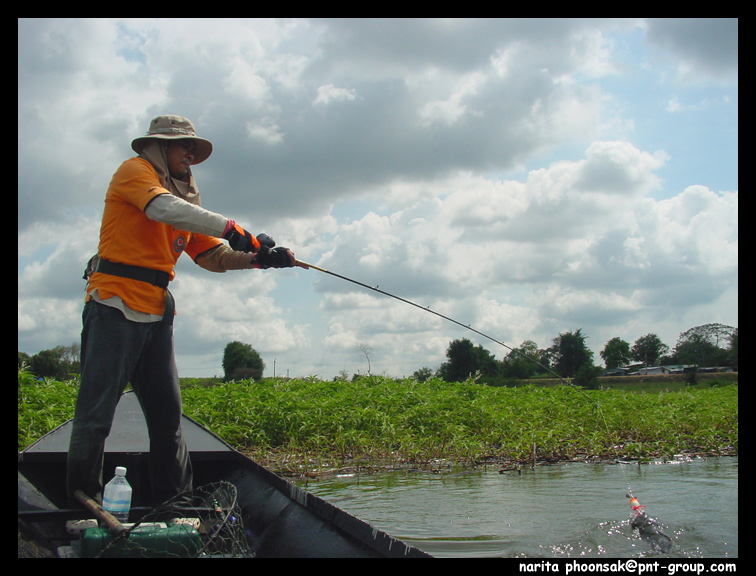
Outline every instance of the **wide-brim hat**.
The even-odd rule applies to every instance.
[[[131,144],[133,150],[138,153],[141,153],[145,144],[152,139],[172,140],[181,139],[190,139],[195,142],[194,158],[193,165],[201,163],[211,155],[213,147],[211,142],[207,140],[196,136],[196,132],[194,126],[191,121],[184,117],[172,115],[165,115],[154,118],[150,123],[149,129],[146,135],[133,140]]]

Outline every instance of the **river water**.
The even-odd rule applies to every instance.
[[[307,490],[400,539],[438,557],[607,558],[655,557],[668,558],[734,558],[738,556],[738,457],[709,459],[678,459],[673,462],[637,464],[601,464],[569,463],[501,473],[495,468],[458,473],[387,472],[371,475],[351,475],[307,482]],[[668,553],[657,552],[630,527],[629,520],[632,512],[626,495],[628,487],[673,543]]]

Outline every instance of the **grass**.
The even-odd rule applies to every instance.
[[[72,417],[78,388],[78,381],[58,381],[46,379],[40,381],[31,373],[24,371],[18,371],[18,449],[20,450]]]
[[[541,460],[601,458],[656,458],[686,452],[722,455],[738,454],[738,382],[658,390],[655,385],[631,390],[617,388],[589,391],[561,385],[551,386],[490,387],[473,382],[449,383],[435,379],[424,383],[371,376],[354,382],[321,381],[314,379],[247,381],[204,386],[196,381],[188,381],[182,392],[185,413],[207,427],[242,452],[253,454],[260,462],[275,461],[281,469],[284,459],[301,466],[311,461],[426,462],[440,458],[471,463],[496,460],[514,462],[530,461],[535,443]],[[19,371],[18,420],[19,450],[72,416],[78,382],[38,381]]]

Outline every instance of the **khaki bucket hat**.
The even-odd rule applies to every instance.
[[[192,139],[195,143],[194,160],[191,164],[199,164],[208,158],[212,152],[212,143],[205,139],[197,137],[194,125],[186,117],[171,115],[165,115],[154,118],[150,123],[149,130],[145,136],[134,139],[131,144],[133,150],[139,154],[147,142],[152,139],[162,139],[166,140],[181,139]]]

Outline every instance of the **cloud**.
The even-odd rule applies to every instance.
[[[589,325],[598,331],[637,321],[651,310],[659,317],[675,316],[684,310],[712,303],[737,284],[737,193],[717,193],[700,186],[690,187],[666,200],[653,200],[648,193],[660,184],[654,172],[664,166],[665,154],[642,152],[626,142],[598,142],[586,149],[586,158],[576,162],[561,162],[529,174],[526,181],[493,181],[461,176],[447,184],[455,190],[431,203],[421,201],[415,206],[383,217],[372,213],[340,229],[335,247],[323,259],[325,266],[394,294],[411,297],[422,294],[419,304],[439,311],[448,310],[451,317],[491,330],[488,334],[516,345],[529,336]],[[401,331],[412,341],[428,338],[447,327],[422,317],[423,313],[369,294],[350,284],[331,279],[318,281],[317,288],[328,295],[331,337],[326,342],[348,348],[369,334],[386,336]],[[529,298],[517,297],[518,286],[528,287]]]
[[[306,260],[440,311],[515,345],[528,338],[544,346],[561,330],[583,328],[595,347],[617,334],[629,340],[657,330],[668,340],[699,322],[737,323],[737,92],[737,19],[424,19],[18,19],[18,233],[19,349],[33,352],[78,338],[83,287],[80,271],[96,248],[103,197],[110,178],[155,114],[176,113],[192,118],[200,135],[214,141],[213,157],[195,169],[205,207],[235,219],[253,232],[266,232]],[[316,271],[209,274],[182,257],[175,286],[179,305],[176,342],[181,363],[217,374],[225,341],[246,339],[277,361],[279,370],[329,375],[363,366],[359,342],[373,346],[376,361],[389,371],[409,373],[424,365],[439,364],[449,340],[471,334],[418,309]]]
[[[100,182],[109,177],[132,138],[141,133],[152,115],[171,111],[191,117],[201,134],[217,143],[213,160],[196,171],[223,193],[213,204],[220,211],[236,211],[240,218],[278,214],[283,206],[297,216],[321,212],[371,186],[383,186],[394,180],[447,176],[451,170],[515,166],[530,155],[581,133],[588,139],[597,133],[595,110],[598,95],[577,84],[554,81],[582,68],[582,55],[596,43],[577,42],[557,65],[547,46],[527,43],[514,22],[481,20],[459,21],[400,20],[392,23],[396,35],[413,34],[411,44],[404,46],[383,33],[386,21],[314,21],[222,20],[212,27],[195,20],[179,20],[166,27],[161,20],[54,20],[22,21],[19,26],[20,85],[29,98],[20,98],[20,114],[33,137],[19,151],[20,168],[43,156],[51,173],[37,171],[33,185],[41,191],[50,189],[53,177],[82,196],[80,206],[89,200]],[[548,47],[565,49],[575,33],[568,22],[554,24]],[[41,99],[30,92],[41,82],[56,97],[54,106],[32,105]],[[518,51],[507,74],[502,74],[501,53]],[[77,150],[88,168],[69,162],[62,150]],[[81,70],[78,74],[48,73],[62,59],[61,69]],[[459,40],[475,33],[476,41],[460,51]],[[75,125],[77,130],[55,135],[50,128]],[[302,52],[294,34],[309,38],[304,44],[314,52]],[[49,202],[49,218],[60,218],[56,203]],[[50,142],[66,142],[66,147],[47,151]],[[350,103],[349,109],[332,107],[335,102]],[[94,43],[109,47],[103,51],[90,49]],[[381,61],[366,69],[366,62]]]
[[[336,87],[332,84],[329,84],[318,87],[317,92],[317,96],[313,102],[314,105],[326,105],[332,102],[349,101],[356,99],[356,92],[354,89],[340,88]]]
[[[650,43],[658,48],[676,62],[676,78],[684,82],[698,83],[705,79],[728,83],[737,83],[738,73],[738,31],[739,23],[737,18],[647,18],[647,36]]]

